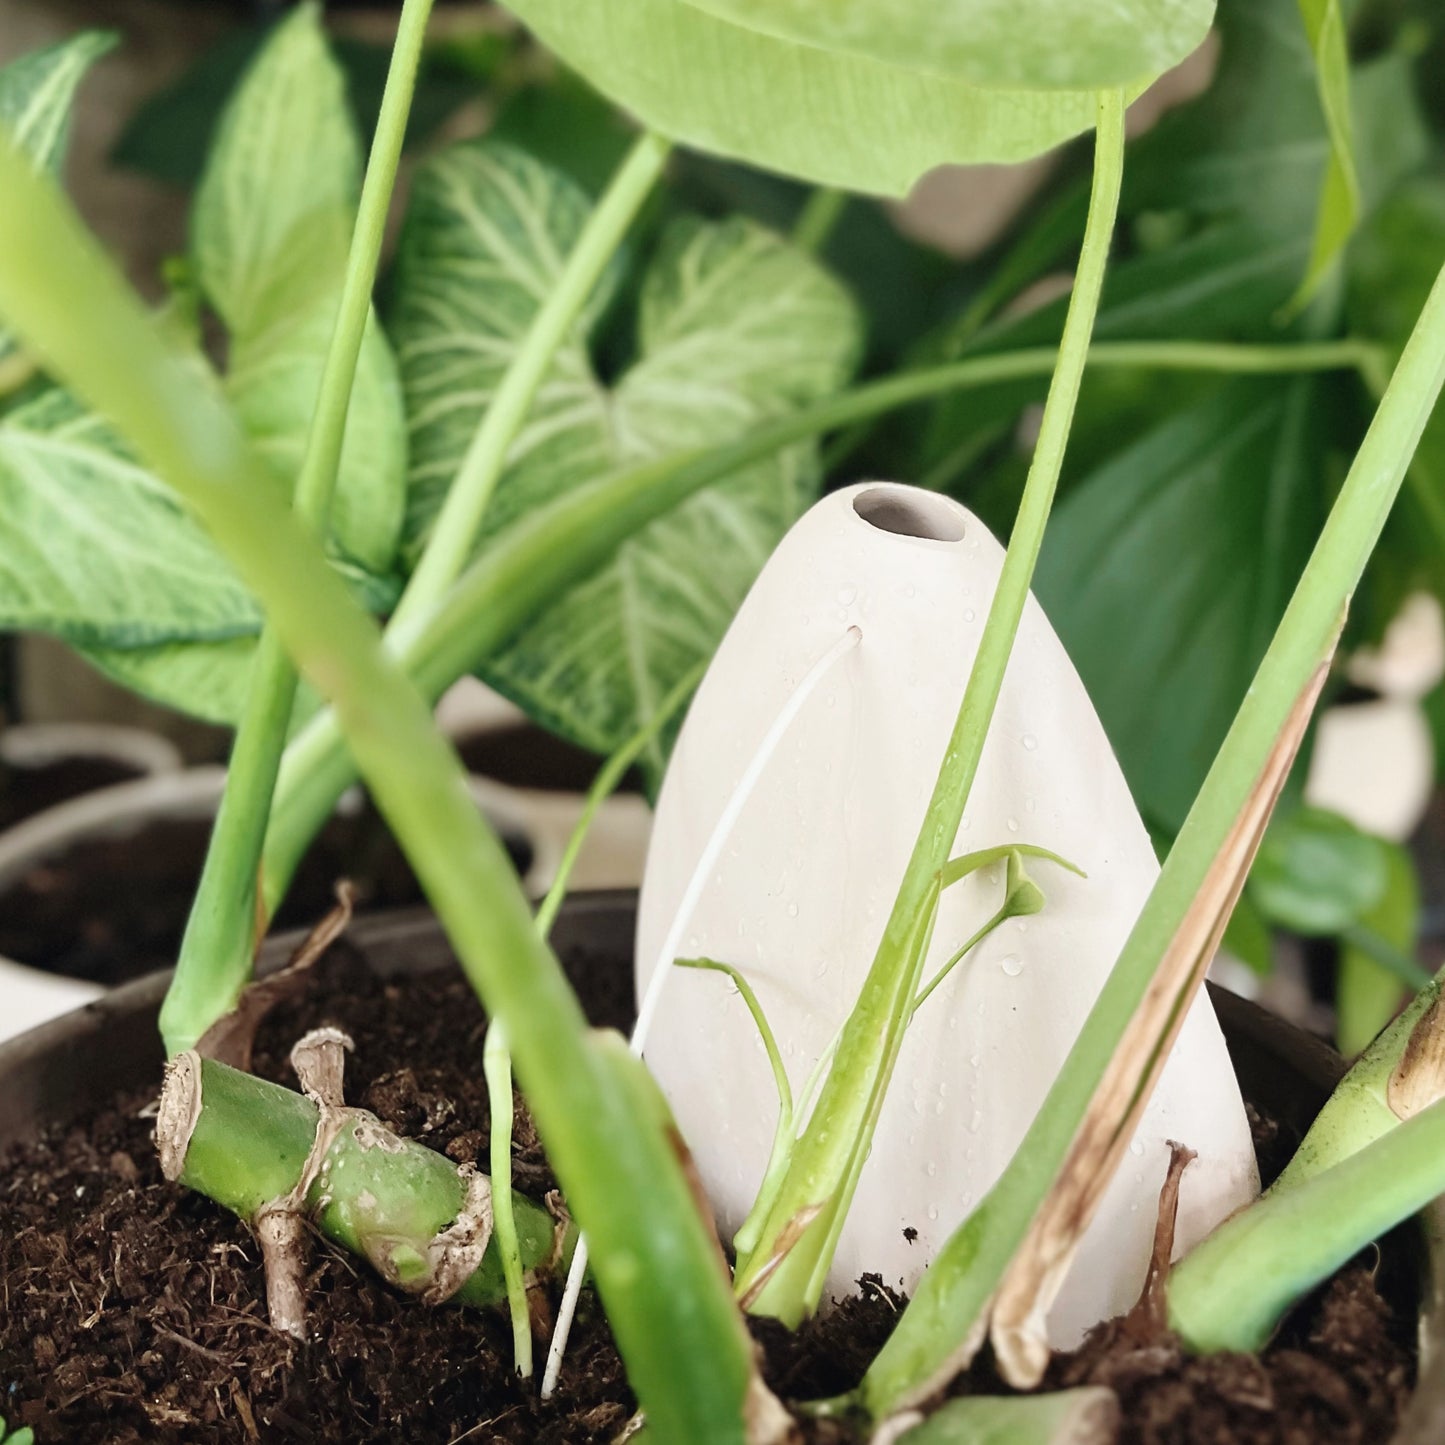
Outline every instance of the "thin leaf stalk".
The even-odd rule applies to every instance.
[[[1034,457],[996,590],[935,789],[872,966],[841,1037],[834,1062],[757,1248],[737,1282],[740,1295],[748,1295],[758,1270],[772,1269],[752,1308],[794,1325],[816,1305],[837,1232],[832,1226],[846,1210],[857,1171],[848,1163],[878,1111],[868,1105],[880,1077],[885,1082],[897,1040],[909,1021],[917,986],[914,952],[920,920],[950,855],[970,792],[1026,600],[1063,461],[1100,296],[1116,216],[1123,169],[1123,95],[1114,90],[1099,95],[1093,191],[1080,259]],[[829,1230],[805,1230],[776,1265],[775,1258],[802,1211],[824,1205]]]
[[[161,1012],[161,1029],[168,1055],[192,1047],[216,1018],[231,1010],[249,978],[264,922],[258,912],[259,868],[275,787],[295,703],[298,676],[273,627],[263,628],[249,680],[245,709],[235,737],[225,789],[180,950],[176,971]],[[404,0],[365,176],[334,325],[292,505],[298,517],[318,535],[324,534],[339,471],[354,378],[371,310],[371,300],[388,212],[408,120],[432,0]]]
[[[1445,276],[1440,273],[1283,618],[1135,927],[1029,1132],[993,1189],[945,1246],[864,1382],[862,1399],[875,1417],[889,1414],[929,1388],[979,1321],[1005,1269],[1066,1156],[1080,1121],[1127,1025],[1230,834],[1297,702],[1333,646],[1339,621],[1382,530],[1445,378]]]

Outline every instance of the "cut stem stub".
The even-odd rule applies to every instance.
[[[328,1105],[187,1051],[169,1065],[157,1120],[157,1144],[165,1177],[204,1194],[254,1226],[286,1200],[329,1239],[366,1259],[388,1282],[433,1304],[449,1299],[480,1307],[506,1301],[505,1282],[495,1242],[488,1238],[478,1260],[478,1241],[491,1233],[488,1181],[418,1143],[398,1136],[367,1111]],[[515,1193],[512,1200],[524,1266],[538,1275],[552,1271],[570,1250],[572,1238],[557,1239],[558,1225],[547,1209]]]

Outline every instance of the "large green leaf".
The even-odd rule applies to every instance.
[[[1170,832],[1177,830],[1239,704],[1309,552],[1322,510],[1317,381],[1305,380],[1234,382],[1199,404],[1165,420],[1087,478],[1056,508],[1044,545],[1035,587],[1083,678],[1145,815]]]
[[[101,669],[133,689],[170,706],[218,722],[233,722],[239,714],[262,614],[213,543],[168,487],[137,462],[113,429],[63,391],[53,389],[7,415],[0,425],[0,629],[49,631],[71,643]],[[337,564],[359,598],[373,610],[382,611],[394,601],[395,585],[343,562]]]
[[[307,4],[273,29],[227,104],[192,213],[192,250],[197,284],[228,330],[228,369],[223,385],[259,451],[293,483],[303,458],[347,258],[360,177],[360,150],[341,72],[329,52],[316,7]],[[374,322],[367,330],[358,363],[330,527],[330,549],[339,568],[373,610],[389,606],[405,496],[405,427],[399,373],[382,330]],[[226,631],[203,625],[208,596],[199,588],[197,608],[163,628],[104,627],[97,634],[59,627],[101,670],[154,699],[215,721],[234,722],[241,709],[260,619],[248,602],[244,618]],[[129,526],[138,519],[119,504],[114,511]],[[230,576],[212,550],[216,576]]]
[[[685,0],[689,4],[747,29],[821,50],[883,61],[908,69],[955,78],[984,88],[1087,89],[1122,86],[1153,78],[1180,61],[1204,40],[1214,11],[1214,0],[1117,0],[1106,6],[1094,0]]]
[[[1421,912],[1420,881],[1410,852],[1398,844],[1379,842],[1386,862],[1387,882],[1379,899],[1360,916],[1352,936],[1342,940],[1336,994],[1336,1045],[1347,1058],[1359,1054],[1397,1013],[1408,991],[1398,974],[1383,966],[1370,950],[1371,938],[1408,959],[1413,959],[1419,940]]]
[[[253,439],[284,475],[294,477],[303,454],[344,273],[360,180],[361,154],[341,71],[328,50],[317,7],[305,4],[273,31],[228,104],[199,189],[192,217],[192,248],[200,289],[228,327],[230,346],[227,390]],[[332,533],[336,549],[376,573],[386,572],[394,560],[404,502],[405,436],[399,380],[385,337],[372,325],[361,349],[332,517]]]
[[[675,0],[507,0],[508,4],[547,45],[612,99],[661,133],[686,144],[816,182],[874,193],[902,195],[922,172],[944,162],[1013,162],[1045,151],[1094,125],[1095,103],[1092,90],[988,89],[898,66],[872,55],[841,55],[747,29]]]
[[[1312,232],[1322,178],[1332,149],[1319,98],[1314,62],[1296,0],[1222,0],[1219,11],[1220,59],[1214,82],[1198,101],[1170,115],[1135,147],[1125,182],[1125,212],[1131,214],[1142,208],[1176,208],[1199,215],[1243,214],[1294,234]]]
[[[260,613],[241,583],[171,490],[133,460],[112,429],[58,390],[8,415],[0,426],[0,627],[52,631],[73,642],[135,645],[184,638],[225,639],[256,630]]]
[[[1340,933],[1380,904],[1390,884],[1390,844],[1363,832],[1341,815],[1320,808],[1302,807],[1278,816],[1271,823],[1249,875],[1248,891],[1269,922],[1305,937],[1323,937]]]
[[[0,70],[0,127],[7,129],[18,146],[38,168],[59,175],[68,139],[71,107],[78,84],[95,60],[112,48],[116,38],[109,32],[88,31],[46,48],[21,57]],[[0,325],[0,363],[15,350],[16,343],[8,329]]]
[[[1445,263],[1445,176],[1427,172],[1395,190],[1361,230],[1349,252],[1347,309],[1353,326],[1398,354],[1440,266]],[[1411,465],[1411,481],[1388,524],[1364,584],[1358,612],[1364,614],[1367,634],[1378,634],[1409,592],[1425,587],[1445,601],[1445,406],[1437,406],[1422,436]]]
[[[767,418],[825,395],[845,382],[859,350],[858,319],[847,295],[816,263],[757,226],[737,220],[712,226],[684,220],[667,229],[642,281],[636,326],[637,358],[611,386],[599,379],[582,326],[562,350],[513,451],[488,517],[489,536],[555,495],[617,466],[724,440]],[[802,445],[709,490],[631,538],[605,569],[560,599],[484,670],[488,679],[557,731],[594,750],[609,751],[634,733],[681,674],[711,652],[760,566],[782,534],[816,493],[818,474],[813,447]],[[477,142],[446,152],[420,174],[398,260],[394,328],[412,424],[412,541],[423,536],[493,388],[585,214],[582,195],[558,174],[506,147]]]

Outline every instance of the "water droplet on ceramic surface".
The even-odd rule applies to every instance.
[[[828,961],[825,959],[819,961],[815,966],[813,973],[814,978],[819,979],[823,978],[826,974],[828,970]]]
[[[806,613],[801,615],[801,625],[805,627],[809,626],[811,621],[810,614]]]
[[[969,1063],[972,1068],[976,1070],[980,1067],[981,1061],[980,1055],[975,1054],[970,1057]]]
[[[1021,739],[1021,743],[1025,750],[1032,751],[1038,749],[1038,740],[1035,735],[1026,732]]]
[[[739,919],[737,926],[737,932],[739,937],[744,937],[746,934],[747,926],[745,920]]]
[[[1142,1157],[1145,1151],[1143,1144],[1137,1139],[1133,1139],[1130,1144],[1130,1153],[1137,1157]]]
[[[688,943],[688,947],[691,949],[697,949],[699,945],[699,937],[695,934],[689,936]]]
[[[908,584],[903,591],[906,598],[913,598],[916,594],[916,589],[914,585]]]
[[[1027,921],[1023,919],[1019,919],[1016,926],[1019,934],[1027,934],[1029,930],[1029,926]]]
[[[948,1026],[950,1030],[956,1030],[958,1023],[957,1015],[950,1015],[948,1018]]]
[[[1000,960],[1000,968],[1007,977],[1017,977],[1023,972],[1023,962],[1016,954],[1009,954]]]
[[[1007,827],[1010,832],[1017,832],[1020,826],[1018,820],[1012,816],[1007,819]]]
[[[924,1106],[922,1098],[915,1098],[913,1101],[913,1111],[917,1114],[921,1115],[924,1111]]]
[[[786,908],[787,917],[796,918],[800,912],[797,903],[789,903]]]
[[[972,623],[976,618],[976,614],[973,608],[969,608],[964,611],[963,617],[965,622]]]
[[[971,1117],[968,1125],[970,1133],[977,1133],[981,1127],[983,1120],[983,1111],[975,1109]]]
[[[943,1115],[945,1108],[945,1104],[941,1099],[935,1103],[935,1107],[934,1109],[935,1115]]]
[[[826,697],[826,705],[831,708],[836,707],[837,703],[837,697],[835,693],[829,693]]]
[[[926,1165],[925,1171],[928,1177],[935,1177],[937,1173],[937,1166],[935,1162],[931,1160]]]
[[[847,608],[839,608],[836,613],[837,620],[841,622],[848,622],[850,615]]]
[[[966,816],[961,819],[960,826],[961,830],[965,831],[971,828],[971,820]]]
[[[837,601],[840,605],[845,607],[851,605],[855,600],[857,595],[857,591],[856,587],[846,585],[837,591]]]
[[[939,1211],[936,1205],[929,1205],[927,1209],[927,1216],[930,1221],[936,1221],[939,1216]]]
[[[1037,804],[1036,799],[1032,797],[1028,797],[1025,801],[1025,811],[1031,814],[1036,812],[1037,808]]]

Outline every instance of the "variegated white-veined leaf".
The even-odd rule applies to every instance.
[[[23,56],[0,69],[0,124],[39,170],[58,175],[63,164],[70,128],[70,115],[77,86],[93,63],[115,45],[114,34],[89,30],[61,42]],[[0,364],[18,349],[10,330],[0,325]]]
[[[304,453],[343,281],[362,170],[359,138],[347,102],[344,75],[329,51],[317,6],[307,3],[281,22],[269,37],[226,107],[198,192],[191,220],[192,252],[198,285],[227,327],[229,364],[225,387],[252,438],[283,475],[294,479]],[[380,326],[368,327],[357,368],[330,528],[336,550],[379,575],[395,561],[405,496],[405,426],[395,362]]]
[[[812,259],[758,226],[739,220],[709,225],[689,219],[667,229],[641,280],[635,361],[609,386],[598,375],[587,339],[600,297],[562,349],[514,446],[484,527],[483,545],[527,511],[618,466],[723,441],[843,386],[856,363],[860,340],[858,314],[846,292]],[[595,751],[611,751],[634,732],[686,670],[711,653],[768,553],[817,492],[819,477],[815,448],[805,443],[712,487],[630,538],[607,566],[560,597],[481,673],[552,729]],[[454,147],[420,174],[398,260],[394,336],[407,394],[412,478],[408,515],[409,546],[422,543],[484,409],[586,217],[586,200],[568,180],[517,151],[485,142]],[[664,739],[646,759],[655,772],[665,757]]]

